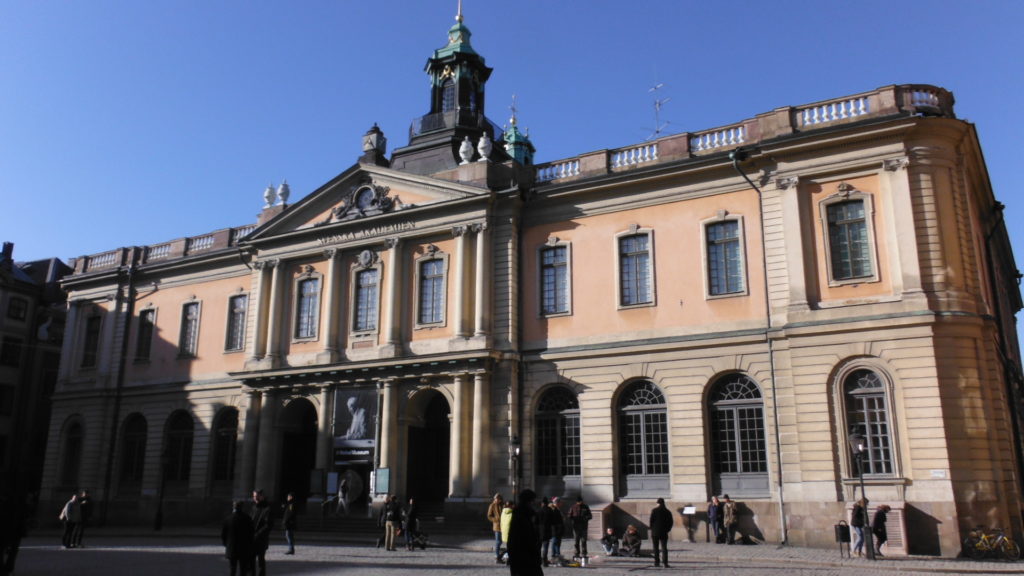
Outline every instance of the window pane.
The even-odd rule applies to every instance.
[[[711,295],[716,295],[742,292],[744,288],[743,283],[743,273],[739,241],[739,226],[736,220],[712,224],[707,227],[707,250],[709,290]]]
[[[124,425],[122,445],[121,468],[120,477],[122,490],[137,489],[143,478],[147,431],[146,420],[139,415],[135,414],[127,419]]]
[[[567,258],[567,248],[563,246],[545,248],[541,253],[542,261],[542,314],[563,313],[568,311],[568,281]]]
[[[444,260],[438,259],[420,263],[420,306],[419,323],[423,324],[430,323],[438,323],[443,321],[444,287]]]
[[[154,330],[155,310],[150,309],[141,311],[139,318],[139,326],[137,339],[136,360],[147,360],[150,358],[153,334]]]
[[[621,237],[619,243],[620,248],[621,300],[621,305],[631,305],[647,303],[651,303],[649,259],[648,244],[648,234]]]
[[[183,308],[183,312],[180,339],[179,342],[179,354],[183,356],[195,356],[197,349],[198,328],[199,314],[199,303],[194,302],[186,304]]]
[[[233,409],[228,409],[218,417],[214,432],[214,439],[213,472],[212,477],[214,481],[228,481],[233,480],[237,441],[238,412]]]
[[[166,465],[164,469],[164,476],[166,480],[187,482],[190,475],[191,458],[193,439],[193,422],[190,416],[182,412],[178,412],[173,416],[168,428],[165,443]]]
[[[834,279],[845,279],[869,276],[873,274],[864,204],[864,200],[853,200],[828,206],[827,211],[829,234],[830,255]]]
[[[229,301],[228,322],[225,346],[225,350],[240,350],[244,348],[245,342],[245,328],[248,303],[248,295],[239,295],[232,297]]]
[[[96,365],[101,323],[101,316],[91,316],[86,321],[86,326],[83,345],[83,349],[81,367],[85,368],[97,366]]]
[[[620,464],[621,471],[628,475],[654,475],[669,474],[667,417],[665,407],[665,399],[659,388],[649,381],[638,381],[630,386],[622,395],[619,402],[620,442],[621,455]]]
[[[713,451],[713,468],[717,474],[749,474],[759,476],[767,473],[767,448],[765,436],[763,401],[760,389],[753,380],[741,373],[725,377],[718,382],[710,395]]]
[[[356,311],[354,325],[354,331],[368,331],[377,329],[378,289],[378,269],[369,269],[359,272],[357,278]]]
[[[551,476],[558,475],[558,445],[557,430],[558,420],[556,416],[540,416],[536,419],[537,451],[537,474],[541,476]]]
[[[62,486],[69,487],[77,487],[81,460],[81,453],[83,446],[83,433],[82,426],[76,423],[69,425],[65,433],[64,451],[62,460],[60,478]]]
[[[298,286],[299,296],[297,303],[295,335],[296,338],[314,338],[317,334],[319,307],[319,278],[312,278],[300,282]]]
[[[884,475],[893,473],[893,463],[890,430],[886,405],[884,384],[879,376],[870,370],[858,370],[848,376],[844,384],[846,399],[847,417],[851,432],[856,432],[865,436],[868,449],[864,462],[864,474]]]

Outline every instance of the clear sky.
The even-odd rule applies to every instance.
[[[299,1],[231,0],[5,0],[0,7],[0,240],[16,242],[16,260],[91,254],[122,246],[151,244],[255,221],[266,185],[288,179],[294,202],[355,163],[362,135],[376,121],[393,147],[406,144],[410,120],[428,112],[428,83],[423,67],[431,51],[444,45],[456,11],[456,0]],[[1019,191],[1024,85],[1024,1],[895,2],[618,0],[464,0],[465,23],[473,33],[472,44],[495,70],[487,87],[487,113],[498,124],[506,123],[513,93],[517,96],[519,125],[528,128],[540,162],[641,142],[655,127],[651,87],[661,82],[667,132],[696,131],[731,123],[782,106],[803,104],[902,83],[933,83],[955,92],[957,115],[977,125],[994,189],[1014,224],[1024,216],[1024,198]],[[1015,229],[1016,254],[1024,259],[1024,230]]]

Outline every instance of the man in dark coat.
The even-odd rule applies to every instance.
[[[588,524],[592,517],[592,513],[589,507],[584,501],[582,496],[578,496],[575,503],[571,508],[568,515],[571,523],[574,537],[574,553],[575,557],[582,558],[588,556],[587,541]]]
[[[225,556],[229,560],[231,576],[249,576],[252,572],[254,528],[251,518],[243,512],[243,501],[236,501],[233,506],[233,512],[224,522],[221,534],[222,543],[225,547]]]
[[[296,506],[294,500],[294,493],[288,493],[286,499],[283,509],[282,524],[285,533],[285,537],[288,549],[285,553],[287,555],[294,555],[295,551],[294,543],[294,534],[297,523],[297,517]]]
[[[667,545],[668,535],[672,528],[674,522],[671,511],[667,509],[663,498],[657,498],[657,505],[652,511],[650,516],[649,525],[651,533],[654,555],[655,567],[662,565],[667,568],[669,567],[667,549]],[[661,555],[659,559],[659,548]]]
[[[254,530],[254,546],[253,551],[258,570],[258,576],[266,576],[266,562],[265,558],[266,552],[269,547],[269,541],[272,524],[270,506],[262,490],[255,490],[253,494],[253,503],[251,514]]]
[[[84,547],[82,541],[85,529],[91,519],[92,511],[92,503],[88,491],[83,490],[79,496],[80,516],[80,520],[75,527],[74,533],[72,537],[73,542],[72,547],[79,548]]]
[[[508,563],[511,576],[543,576],[539,546],[540,543],[536,529],[536,514],[532,507],[537,495],[532,490],[526,489],[520,493],[518,503],[513,511],[507,541]]]

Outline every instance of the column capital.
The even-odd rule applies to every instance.
[[[799,183],[799,176],[788,176],[784,177],[776,178],[775,181],[776,188],[783,190],[787,190],[791,188],[796,187]]]
[[[389,249],[393,249],[397,247],[401,244],[401,239],[397,237],[394,237],[385,239],[385,246]]]
[[[253,267],[258,270],[269,269],[274,269],[280,263],[280,259],[268,259],[266,260],[258,260],[253,263]]]
[[[904,170],[910,165],[910,158],[905,156],[903,157],[895,158],[883,160],[882,165],[884,171],[895,172],[900,170]]]
[[[452,232],[453,236],[457,237],[461,237],[465,235],[469,232],[469,225],[460,225],[452,227]]]
[[[328,248],[323,251],[323,256],[329,260],[334,258],[342,252],[337,248]]]
[[[480,233],[488,229],[488,223],[485,221],[481,222],[470,224],[470,229],[475,233]]]

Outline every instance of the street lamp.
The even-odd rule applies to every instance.
[[[509,447],[509,452],[512,466],[512,496],[513,504],[517,504],[519,469],[519,460],[521,452],[521,446],[518,437],[514,435],[511,440]]]
[[[854,431],[849,437],[850,448],[853,454],[856,463],[861,490],[862,498],[865,504],[863,508],[864,520],[864,544],[867,549],[866,555],[869,560],[876,560],[873,542],[872,528],[868,513],[867,502],[864,480],[864,460],[868,451],[866,436]]]

